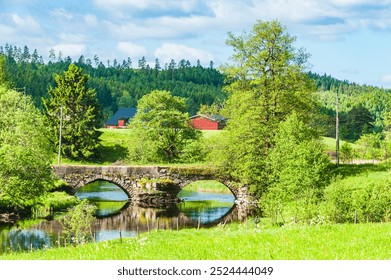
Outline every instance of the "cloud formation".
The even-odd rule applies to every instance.
[[[194,65],[198,59],[204,64],[208,64],[211,60],[215,60],[214,59],[213,55],[208,52],[204,50],[190,47],[185,45],[169,43],[164,43],[161,47],[157,48],[154,53],[155,57],[159,58],[162,63],[169,63],[172,58],[178,63],[181,59],[185,59],[190,61]]]
[[[239,35],[244,30],[249,30],[257,20],[272,20],[277,19],[287,26],[288,32],[298,38],[298,46],[308,45],[313,56],[312,63],[325,72],[336,67],[335,73],[344,73],[343,69],[359,69],[357,76],[363,75],[371,69],[362,69],[357,65],[351,66],[349,61],[358,61],[349,49],[361,48],[366,45],[366,40],[352,39],[367,31],[374,35],[371,40],[374,46],[365,46],[374,48],[379,57],[389,57],[385,46],[390,45],[391,21],[391,0],[261,0],[180,0],[111,0],[84,0],[53,1],[47,0],[0,0],[0,46],[8,43],[19,46],[28,45],[30,49],[37,48],[45,57],[49,47],[54,46],[76,60],[83,50],[86,57],[92,57],[97,53],[103,61],[116,58],[120,61],[128,56],[137,59],[141,56],[146,56],[147,61],[152,61],[157,57],[162,60],[181,59],[198,59],[207,64],[210,60],[225,62],[233,51],[224,43],[229,31]],[[330,67],[318,66],[330,64],[330,60],[324,57],[331,49],[335,49],[334,57],[338,57]],[[377,80],[390,72],[377,73]],[[341,48],[341,44],[350,44],[348,48]],[[361,57],[363,64],[365,59]]]
[[[142,46],[135,44],[131,42],[119,42],[117,46],[117,49],[128,56],[132,58],[139,58],[148,54],[148,52],[146,48]]]

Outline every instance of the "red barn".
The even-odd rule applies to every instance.
[[[200,114],[190,117],[190,124],[193,128],[201,130],[219,130],[224,128],[226,124],[226,119],[223,117],[219,115],[205,115]]]

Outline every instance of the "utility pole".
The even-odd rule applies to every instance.
[[[336,165],[338,168],[339,164],[339,130],[339,111],[338,113],[339,107],[338,109],[339,104],[338,95],[338,91],[336,91]]]
[[[62,164],[61,163],[61,152],[62,136],[62,127],[63,113],[63,109],[62,102],[61,100],[60,113],[60,121],[59,134],[59,138],[58,155],[58,165]]]

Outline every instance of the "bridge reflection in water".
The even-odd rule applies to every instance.
[[[184,198],[187,201],[176,204],[169,204],[154,208],[126,201],[94,201],[98,204],[107,204],[101,208],[100,216],[96,219],[94,227],[94,234],[96,241],[106,240],[123,237],[132,237],[144,232],[160,230],[179,230],[185,228],[210,227],[214,226],[220,223],[224,224],[236,221],[244,221],[249,213],[248,207],[244,204],[234,204],[234,198],[221,200],[217,203],[211,201],[217,196],[222,194],[205,194],[209,200],[203,201],[190,201],[189,197]],[[46,220],[31,226],[10,227],[6,229],[0,229],[1,235],[0,254],[6,250],[26,250],[37,249],[45,247],[56,247],[63,243],[62,230],[60,223],[56,220],[46,221]],[[104,185],[105,191],[100,193],[108,195],[112,198],[117,198],[117,195],[112,193],[110,186]],[[90,199],[97,199],[96,193],[90,190]],[[200,193],[197,193],[198,200]]]

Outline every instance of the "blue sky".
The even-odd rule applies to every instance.
[[[31,51],[35,48],[47,59],[50,48],[76,59],[82,54],[92,59],[96,53],[103,62],[116,59],[120,61],[129,57],[133,59],[133,66],[137,66],[138,59],[144,56],[153,67],[155,58],[159,58],[161,65],[173,59],[178,62],[182,58],[188,59],[194,65],[199,58],[203,65],[209,65],[209,61],[213,60],[216,66],[229,61],[232,49],[224,44],[228,33],[241,34],[243,30],[249,30],[257,20],[268,20],[279,19],[287,28],[289,33],[297,37],[296,46],[305,48],[311,55],[312,71],[322,74],[327,73],[339,79],[346,79],[353,82],[391,88],[391,0],[295,0],[247,0],[241,1],[227,0],[129,0],[0,0],[0,45],[11,44],[23,47],[27,45]]]

